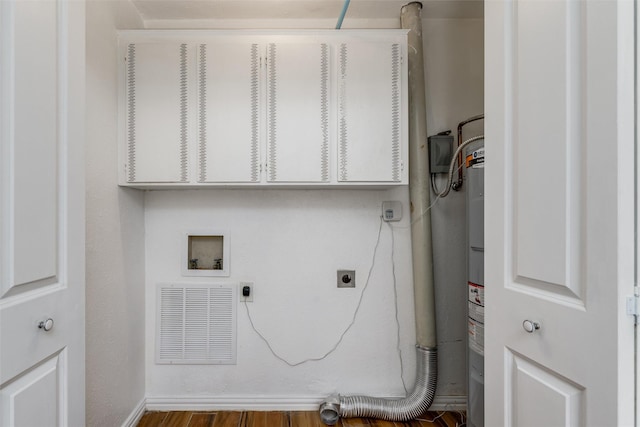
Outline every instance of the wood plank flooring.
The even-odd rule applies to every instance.
[[[252,411],[240,412],[221,411],[217,412],[200,412],[177,411],[173,412],[146,412],[136,427],[326,427],[321,421],[317,411],[304,412],[300,411],[284,412],[256,412]],[[402,422],[392,422],[372,419],[352,418],[340,419],[335,427],[423,427],[427,426],[448,427],[462,427],[466,424],[464,412],[428,412],[414,421]]]

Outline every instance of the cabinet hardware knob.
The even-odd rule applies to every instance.
[[[54,322],[52,318],[49,318],[45,320],[40,322],[39,321],[38,328],[48,332],[49,331],[53,328],[54,324]]]
[[[524,330],[528,333],[532,333],[540,329],[540,324],[537,322],[529,320],[524,320],[522,324]]]

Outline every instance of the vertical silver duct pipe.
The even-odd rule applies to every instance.
[[[334,425],[340,417],[368,417],[396,421],[404,421],[412,419],[426,411],[432,404],[436,389],[437,373],[434,282],[433,277],[432,239],[431,232],[429,168],[427,146],[426,110],[421,13],[422,3],[414,2],[401,7],[401,24],[403,29],[408,29],[409,115],[409,177],[410,209],[416,329],[417,375],[413,391],[403,399],[394,400],[363,396],[331,396],[320,405],[320,417],[325,424]]]
[[[409,179],[412,249],[417,347],[435,349],[437,344],[436,338],[432,243],[431,228],[429,166],[427,147],[426,110],[424,68],[422,37],[421,3],[415,2],[403,6],[401,14],[402,28],[409,29],[408,40],[409,110]]]

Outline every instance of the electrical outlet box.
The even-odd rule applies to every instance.
[[[434,135],[429,137],[428,138],[429,153],[430,169],[430,173],[448,173],[453,153],[453,136],[449,135]]]
[[[254,282],[240,282],[239,287],[239,302],[253,302],[254,292]]]
[[[382,203],[382,216],[384,221],[400,221],[402,218],[402,203],[399,201],[386,201]]]

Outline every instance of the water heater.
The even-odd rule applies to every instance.
[[[465,163],[467,183],[467,194],[468,278],[467,283],[468,291],[467,310],[468,332],[468,383],[467,426],[472,427],[484,427],[484,285],[484,141],[480,140],[469,145],[465,152]]]

